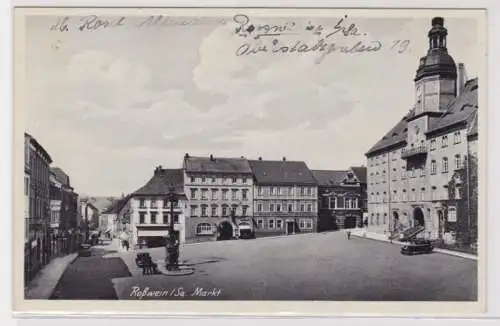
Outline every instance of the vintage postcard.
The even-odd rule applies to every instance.
[[[93,9],[17,8],[15,12],[15,281],[15,311],[24,312],[163,314],[267,314],[362,315],[373,314],[450,315],[485,312],[485,175],[486,13],[480,10],[228,9]]]

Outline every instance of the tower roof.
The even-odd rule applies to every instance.
[[[446,43],[447,30],[444,26],[444,18],[440,17],[436,17],[432,19],[431,28],[428,33],[429,43],[429,48],[426,56],[425,56],[420,59],[419,66],[416,73],[415,82],[427,76],[438,76],[448,78],[457,78],[457,70],[455,62],[452,57],[448,53]]]

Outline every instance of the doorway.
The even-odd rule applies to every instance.
[[[425,227],[424,214],[421,208],[420,207],[416,207],[413,212],[414,227]]]
[[[393,212],[393,230],[399,230],[400,226],[399,216],[398,212]]]
[[[226,221],[224,221],[220,224],[219,225],[219,234],[218,239],[221,240],[229,240],[233,238],[233,229],[232,224]]]
[[[295,223],[292,221],[287,221],[286,224],[286,233],[289,234],[294,234],[295,232]]]

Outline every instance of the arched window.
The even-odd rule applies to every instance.
[[[199,223],[196,228],[196,233],[200,235],[209,235],[213,234],[212,226],[208,223]]]
[[[432,160],[431,163],[431,174],[436,174],[437,168],[437,164],[435,160]]]

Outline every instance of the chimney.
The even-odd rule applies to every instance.
[[[214,157],[213,154],[210,154],[210,160],[213,161],[214,161]]]
[[[258,157],[258,160],[261,161],[262,161],[262,157]]]
[[[457,97],[461,95],[463,92],[464,84],[465,86],[466,76],[465,67],[463,63],[459,63],[458,65],[457,72]]]
[[[286,161],[286,157],[283,157],[282,160],[285,161]]]

